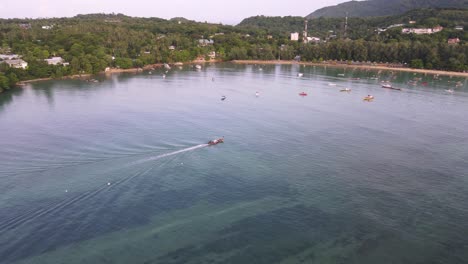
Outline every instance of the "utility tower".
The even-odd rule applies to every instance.
[[[348,22],[348,12],[346,12],[345,24],[344,33],[344,38],[347,38]]]
[[[308,21],[309,20],[305,19],[304,24],[303,38],[303,42],[306,43],[308,43]]]

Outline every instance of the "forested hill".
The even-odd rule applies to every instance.
[[[391,25],[398,24],[407,24],[411,20],[418,22],[411,27],[432,27],[440,25],[446,28],[452,28],[456,26],[463,26],[468,27],[468,9],[417,9],[398,15],[379,17],[364,17],[366,18],[351,17],[348,22],[348,37],[352,39],[367,38],[375,35],[375,31],[379,28],[385,28]],[[294,32],[302,32],[304,27],[304,17],[275,17],[255,16],[244,20],[236,27],[241,28],[261,29],[272,35],[281,34],[285,35]],[[343,34],[344,30],[344,18],[333,18],[322,17],[309,20],[309,33],[322,38],[330,35],[330,31],[339,36]]]
[[[334,6],[325,7],[314,12],[307,16],[308,18],[329,17],[345,17],[348,12],[348,17],[366,17],[385,16],[401,14],[414,9],[427,8],[468,8],[468,0],[369,0],[367,1],[353,1],[347,2]]]
[[[259,16],[255,16],[244,19],[241,23],[236,26],[238,27],[243,28],[250,28],[248,27],[263,29],[267,31],[272,34],[282,34],[290,32],[298,32],[303,30],[304,26],[304,17],[294,16],[277,17]]]

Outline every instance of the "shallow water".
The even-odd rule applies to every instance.
[[[189,66],[173,70],[163,80],[161,72],[99,76],[100,83],[90,83],[78,80],[52,81],[31,84],[24,89],[0,95],[0,263],[465,263],[468,258],[468,126],[468,82],[463,79],[397,73],[287,65],[249,65],[215,64],[198,71]],[[379,88],[381,80],[390,80],[403,92]],[[225,136],[225,143],[207,147],[206,141]],[[361,100],[369,93],[376,97],[371,103]],[[413,78],[422,78],[417,85],[407,84]],[[351,88],[351,92],[339,92],[344,88]],[[304,90],[309,96],[298,96]]]

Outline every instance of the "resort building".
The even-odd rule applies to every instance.
[[[45,61],[49,64],[47,65],[68,65],[68,63],[66,63],[64,59],[60,57],[53,57],[49,59],[48,59],[43,60]]]
[[[443,30],[443,27],[439,26],[438,26],[434,28],[403,28],[402,31],[403,34],[415,34],[419,35],[426,34],[432,34],[437,33]]]
[[[21,56],[16,54],[0,54],[0,60],[12,60],[21,58]]]
[[[5,60],[4,63],[8,64],[10,67],[15,68],[19,68],[26,69],[28,65],[28,63],[21,59],[15,59],[13,60]]]

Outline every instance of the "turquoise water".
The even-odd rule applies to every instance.
[[[249,65],[218,64],[208,65],[198,72],[190,66],[171,70],[164,79],[161,72],[97,76],[99,83],[69,80],[36,83],[0,96],[0,263],[409,263],[466,263],[468,256],[468,83],[463,79],[398,73],[285,65]],[[381,80],[390,80],[403,92],[379,88]],[[207,147],[206,141],[225,136],[225,143]],[[369,93],[376,97],[371,103],[361,100]],[[422,78],[417,85],[407,84],[415,78]],[[344,88],[351,88],[351,92],[339,92]],[[304,90],[309,96],[298,96]]]

